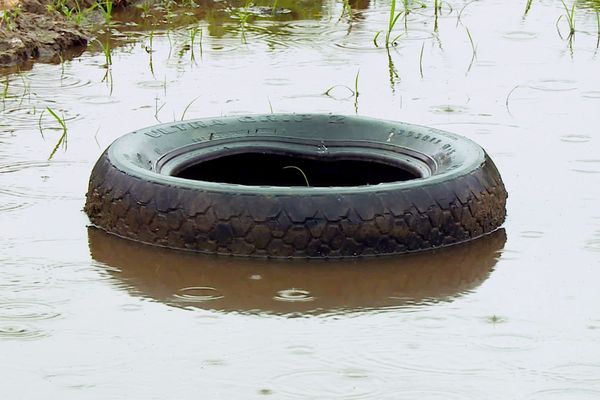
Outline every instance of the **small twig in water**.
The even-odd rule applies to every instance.
[[[512,114],[509,107],[509,101],[510,97],[515,90],[521,86],[519,85],[517,85],[511,89],[507,95],[505,103],[506,108],[510,116],[511,115],[512,117]]]

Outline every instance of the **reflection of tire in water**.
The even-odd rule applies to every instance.
[[[500,230],[472,242],[423,254],[415,254],[398,257],[337,261],[290,261],[237,259],[201,255],[149,246],[116,237],[95,228],[88,228],[91,255],[97,261],[106,264],[112,277],[134,295],[153,299],[171,306],[184,307],[188,306],[212,310],[280,314],[299,313],[318,314],[336,312],[345,313],[449,301],[475,289],[488,278],[506,241],[505,230]]]

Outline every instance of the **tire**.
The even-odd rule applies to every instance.
[[[115,235],[154,245],[214,254],[284,258],[331,258],[399,254],[446,246],[474,239],[497,229],[504,222],[507,193],[495,165],[482,148],[468,139],[435,129],[396,122],[337,115],[292,114],[288,115],[259,115],[195,120],[158,125],[129,133],[114,141],[96,163],[91,175],[85,210],[93,225]],[[282,174],[283,168],[303,179],[295,183],[265,183],[260,179]],[[308,173],[296,166],[272,167],[291,160],[304,164]],[[332,179],[317,187],[307,185],[322,175]],[[377,175],[378,180],[370,183],[370,175]]]

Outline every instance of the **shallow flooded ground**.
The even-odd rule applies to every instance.
[[[0,116],[0,391],[6,398],[104,399],[108,398],[309,399],[600,399],[600,155],[600,93],[597,3],[577,1],[574,16],[575,35],[569,38],[568,14],[560,1],[534,1],[525,16],[526,2],[483,1],[443,3],[436,22],[433,4],[410,3],[411,13],[399,19],[392,35],[403,34],[387,51],[384,45],[390,2],[351,1],[352,19],[338,2],[279,3],[274,17],[270,9],[223,2],[158,11],[135,9],[116,18],[110,34],[100,35],[88,53],[58,65],[38,64],[2,78]],[[357,114],[433,126],[467,136],[483,145],[498,165],[509,192],[508,217],[503,230],[467,245],[406,257],[326,263],[248,261],[200,256],[143,246],[118,239],[91,228],[82,210],[89,174],[96,159],[115,138],[136,128],[177,119],[273,111]],[[66,124],[65,132],[50,110]]]

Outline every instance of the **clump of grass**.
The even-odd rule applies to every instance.
[[[138,7],[141,8],[142,12],[144,17],[147,17],[150,13],[151,6],[151,2],[150,0],[146,0],[142,2]]]
[[[22,10],[19,5],[12,9],[9,9],[7,4],[3,3],[3,8],[0,12],[2,13],[0,20],[0,28],[5,27],[6,30],[11,31],[13,30],[15,25],[15,21]]]
[[[57,151],[59,147],[63,147],[66,152],[67,146],[67,132],[68,132],[64,115],[60,117],[50,108],[48,106],[46,109],[54,119],[58,122],[62,129],[62,133],[60,137],[48,158],[48,160],[51,160]],[[40,131],[41,129],[41,123],[40,125]]]
[[[242,43],[246,44],[246,35],[245,33],[247,24],[251,15],[249,8],[254,5],[251,0],[247,0],[243,8],[238,9],[237,16],[240,22],[241,33],[241,37]]]
[[[104,18],[105,24],[109,25],[111,23],[112,19],[113,4],[112,0],[104,0],[104,2],[101,1],[103,0],[98,0],[98,1],[97,5],[102,14]]]
[[[113,84],[112,67],[111,69],[112,64],[112,60],[110,42],[107,38],[106,42],[103,43],[98,40],[95,40],[101,45],[103,54],[104,54],[105,60],[104,68],[106,68],[106,71],[102,81],[106,81],[109,86],[109,91],[110,89],[109,95],[112,95],[113,91]]]
[[[388,25],[385,36],[385,47],[388,48],[392,45],[395,45],[396,41],[403,35],[401,34],[397,35],[397,36],[391,39],[393,30],[400,16],[404,13],[403,11],[396,13],[395,8],[396,10],[396,0],[392,0],[390,10]],[[378,38],[382,31],[378,31],[375,35],[373,40],[376,47],[379,47],[377,41]]]
[[[534,0],[527,0],[527,1],[524,14],[527,15],[532,5],[533,1]]]
[[[561,19],[565,16],[569,27],[569,34],[566,39],[571,43],[573,37],[576,31],[575,27],[575,23],[574,16],[576,4],[575,1],[572,5],[570,9],[564,1],[565,0],[561,0],[562,3],[565,10],[565,15],[561,15],[557,20],[556,25],[559,36],[562,38],[558,25]]]
[[[348,17],[348,20],[352,21],[354,16],[353,13],[349,0],[343,0],[343,3],[342,12],[339,18],[341,20],[347,13]]]
[[[105,63],[104,68],[109,68],[112,64],[112,60],[110,42],[111,41],[107,40],[104,43],[97,39],[96,38],[96,42],[99,43],[102,49],[103,54],[105,58]]]
[[[305,182],[307,187],[311,187],[310,186],[308,179],[306,175],[302,169],[296,166],[291,165],[289,166],[285,166],[281,169],[293,169],[299,171],[303,178]]]

